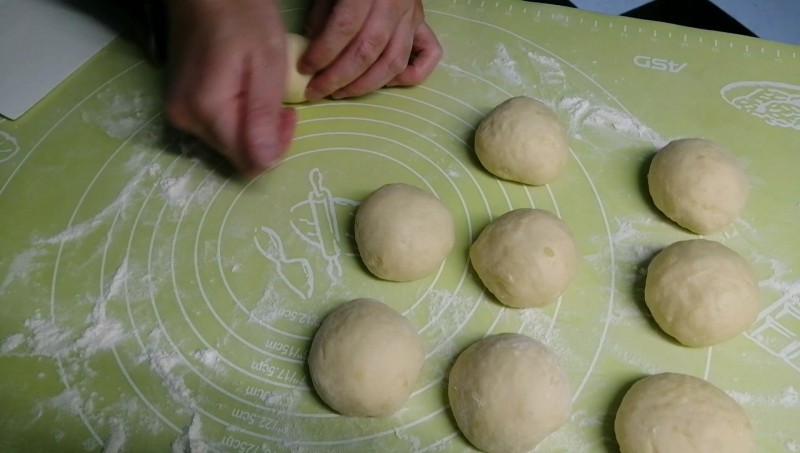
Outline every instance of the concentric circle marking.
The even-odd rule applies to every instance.
[[[173,367],[156,373],[166,389],[175,375],[190,392],[186,398],[156,390],[146,384],[124,344],[112,348],[114,362],[133,393],[160,422],[174,432],[182,431],[177,408],[183,405],[210,422],[204,429],[246,436],[276,444],[323,448],[368,442],[395,446],[397,430],[414,431],[430,424],[441,424],[447,407],[440,403],[446,361],[470,338],[501,331],[515,331],[551,337],[561,314],[575,303],[564,295],[547,312],[544,330],[533,332],[516,311],[497,305],[470,272],[466,246],[454,252],[432,277],[402,285],[378,281],[365,272],[358,260],[349,229],[358,202],[382,182],[402,181],[417,185],[449,203],[459,221],[459,243],[468,244],[486,223],[512,208],[538,206],[569,218],[571,211],[559,186],[529,187],[498,180],[475,164],[470,136],[487,107],[452,95],[432,84],[413,91],[387,90],[356,101],[323,103],[298,107],[301,117],[292,153],[272,172],[241,185],[222,178],[212,170],[156,148],[148,165],[156,165],[157,173],[145,173],[129,184],[135,193],[113,209],[98,276],[101,296],[108,297],[107,280],[113,276],[119,248],[131,276],[142,270],[148,279],[124,279],[124,309],[142,365],[162,353]],[[412,394],[409,409],[394,420],[367,426],[357,420],[342,419],[315,400],[306,376],[304,352],[323,314],[340,301],[363,294],[381,296],[413,321],[426,344],[426,358],[435,364]],[[614,251],[605,207],[582,157],[571,149],[584,185],[571,188],[592,200],[608,240],[611,293],[597,347],[590,351],[575,399],[585,390],[605,341],[614,295]],[[101,190],[97,181],[121,164],[121,150],[134,144],[144,125],[121,144],[87,187],[66,228],[72,228],[87,197]],[[461,68],[450,69],[498,98],[512,96],[501,84]],[[63,267],[60,249],[51,286],[51,317],[55,322]],[[443,447],[458,436],[446,429],[418,448],[425,451]],[[194,355],[198,350],[212,352],[214,367],[203,363]],[[97,442],[102,440],[91,417],[81,417]],[[63,383],[72,388],[66,363],[58,362]],[[275,423],[253,422],[254,417],[274,417]],[[163,185],[170,180],[179,181],[165,191]],[[139,300],[145,291],[147,312]],[[333,428],[319,431],[322,422]]]

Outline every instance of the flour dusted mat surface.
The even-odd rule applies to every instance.
[[[796,237],[800,208],[797,187],[800,133],[798,48],[759,40],[514,1],[434,0],[426,2],[427,15],[446,49],[444,60],[423,87],[385,90],[356,100],[298,106],[298,133],[288,156],[273,172],[250,181],[229,179],[206,150],[165,132],[159,94],[163,74],[142,60],[138,50],[123,41],[114,42],[18,122],[0,122],[0,421],[1,451],[87,450],[160,451],[174,447],[226,451],[463,451],[469,447],[448,413],[446,376],[457,353],[478,339],[496,333],[519,332],[542,342],[559,357],[573,391],[572,415],[565,425],[541,444],[541,451],[615,451],[613,420],[624,391],[645,375],[674,371],[706,379],[736,400],[751,419],[759,451],[800,452],[796,420],[800,405],[800,254]],[[680,137],[704,137],[725,145],[740,160],[753,188],[741,218],[709,238],[736,250],[753,265],[763,300],[755,325],[741,336],[711,348],[684,348],[659,331],[643,304],[644,272],[653,254],[673,242],[697,237],[664,218],[648,199],[645,174],[654,151]],[[314,395],[305,360],[313,335],[325,315],[342,303],[361,296],[379,299],[404,315],[416,328],[426,353],[422,376],[403,409],[388,419],[340,418]],[[541,309],[520,310],[503,307],[485,290],[468,265],[468,246],[487,223],[514,208],[548,209],[571,226],[579,255],[578,272],[561,299]],[[456,224],[455,247],[441,267],[429,277],[405,283],[379,281],[364,269],[354,248],[353,222],[358,202],[384,183],[411,183],[435,195],[450,208]],[[482,169],[471,147],[475,126],[500,101],[520,94],[541,100],[557,113],[569,136],[570,160],[556,181],[539,188],[501,181]],[[299,31],[302,12],[293,4],[284,10],[292,28]]]

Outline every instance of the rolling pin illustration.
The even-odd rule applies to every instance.
[[[314,281],[312,269],[308,261],[304,258],[288,258],[285,253],[282,241],[279,235],[273,229],[266,227],[258,227],[255,232],[254,238],[256,246],[260,253],[275,265],[278,276],[299,296],[304,300],[309,298],[313,294]],[[301,272],[296,272],[297,268]]]
[[[310,219],[300,220],[311,227],[311,231],[307,234],[300,230],[293,221],[291,225],[295,232],[311,245],[320,251],[327,264],[326,270],[331,279],[338,279],[343,274],[340,261],[341,253],[340,243],[341,239],[338,222],[336,215],[336,204],[357,205],[355,201],[334,197],[330,190],[323,185],[323,178],[320,169],[314,168],[309,173],[309,180],[311,187],[306,200],[292,207],[292,212],[304,205],[308,205],[310,212]]]

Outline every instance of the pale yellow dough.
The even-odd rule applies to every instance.
[[[392,415],[404,404],[415,387],[420,375],[424,359],[424,350],[415,328],[404,316],[381,302],[371,299],[356,299],[341,306],[326,317],[314,337],[308,357],[309,370],[314,387],[321,399],[336,411],[344,415],[357,416],[382,417]]]
[[[654,203],[666,216],[690,231],[700,234],[709,234],[720,230],[739,217],[745,206],[749,193],[750,187],[748,179],[734,156],[720,145],[709,140],[699,139],[682,139],[673,141],[657,152],[650,165],[648,176],[649,191]]]
[[[524,335],[509,333],[494,335],[475,342],[459,355],[450,372],[448,386],[448,395],[451,409],[459,429],[472,444],[483,451],[497,453],[519,453],[528,452],[567,421],[571,412],[572,397],[570,385],[557,357],[544,345]]]
[[[701,239],[676,242],[662,250],[649,265],[645,285],[645,301],[658,325],[666,332],[684,345],[698,347],[715,345],[741,334],[755,321],[761,305],[758,282],[750,264],[733,250],[717,242]]]
[[[615,432],[621,453],[705,453],[714,452],[737,453],[751,453],[756,451],[750,421],[741,407],[724,392],[705,380],[677,373],[664,373],[647,377],[636,382],[626,393],[617,412],[615,423]]]
[[[455,225],[453,217],[446,205],[431,193],[407,184],[397,183],[383,186],[368,196],[358,208],[355,219],[355,238],[361,259],[369,271],[379,278],[392,281],[411,281],[430,275],[442,264],[453,247],[455,240]]]
[[[578,255],[573,236],[568,226],[556,216],[544,210],[525,208],[509,212],[496,219],[484,228],[470,249],[470,260],[475,271],[485,286],[499,301],[508,306],[520,308],[540,307],[555,301],[566,289],[577,272]]]
[[[307,101],[305,91],[312,76],[303,74],[298,71],[298,63],[305,50],[309,43],[308,39],[301,35],[293,33],[287,33],[285,37],[286,41],[287,63],[286,86],[283,103],[301,103]]]
[[[566,134],[557,116],[547,105],[528,97],[520,96],[505,101],[497,106],[485,117],[477,128],[474,141],[476,154],[483,166],[491,173],[501,178],[531,185],[543,185],[552,181],[560,174],[566,163],[569,153],[569,148]]]

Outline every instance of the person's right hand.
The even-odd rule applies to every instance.
[[[241,172],[248,175],[255,175],[273,166],[287,150],[293,135],[296,118],[294,110],[282,107],[286,73],[285,32],[275,0],[169,0],[170,26],[169,50],[171,77],[166,106],[167,115],[175,126],[198,137],[223,155]]]
[[[424,21],[424,8],[421,0],[315,0],[307,25],[307,32],[311,41],[300,62],[299,68],[301,72],[314,75],[306,91],[309,100],[317,100],[330,95],[335,99],[362,95],[386,86],[402,86],[419,84],[427,78],[437,65],[442,55],[442,48],[433,31]]]

